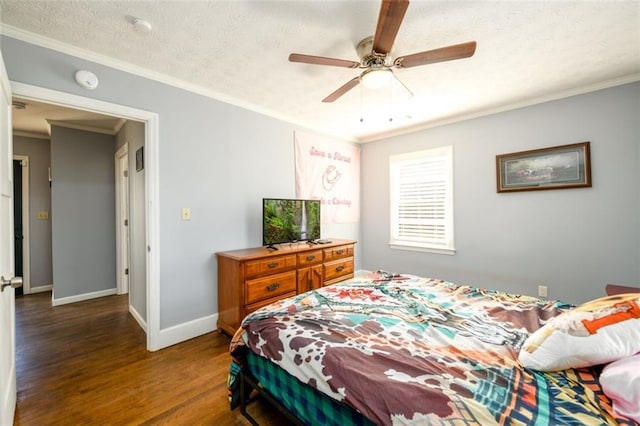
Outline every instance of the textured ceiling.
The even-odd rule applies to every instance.
[[[368,141],[384,136],[578,93],[640,79],[640,1],[411,1],[390,56],[398,56],[474,40],[478,42],[475,55],[470,58],[394,71],[397,78],[415,95],[411,98],[397,81],[388,89],[370,90],[357,87],[333,103],[321,103],[322,99],[359,74],[359,70],[287,62],[290,52],[357,60],[355,46],[361,39],[374,34],[380,1],[62,1],[0,0],[2,32],[10,36],[46,44],[51,42],[35,35],[62,42],[75,49],[56,44],[60,50],[84,49],[95,53],[90,59],[152,77],[321,132],[353,140]],[[137,32],[131,23],[136,16],[148,20],[154,29],[149,33]]]

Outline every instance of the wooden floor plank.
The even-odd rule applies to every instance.
[[[16,297],[16,347],[17,405],[14,425],[217,425],[249,425],[238,410],[229,411],[226,383],[230,360],[228,352],[229,337],[215,332],[155,352],[146,351],[146,336],[128,311],[128,296],[111,296],[55,307],[51,307],[51,292]],[[283,425],[285,421],[270,407],[259,402],[249,410],[262,425]]]

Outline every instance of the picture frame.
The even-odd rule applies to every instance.
[[[136,171],[139,172],[143,170],[144,168],[144,147],[140,147],[136,152]]]
[[[590,151],[590,141],[578,143],[506,154],[496,155],[497,193],[509,192],[558,189],[588,187],[592,187]]]

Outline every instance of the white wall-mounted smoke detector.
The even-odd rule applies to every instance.
[[[96,75],[90,71],[86,70],[80,70],[75,73],[75,79],[78,84],[82,87],[88,90],[94,90],[98,85],[99,81]]]

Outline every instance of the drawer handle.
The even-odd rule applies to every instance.
[[[270,268],[274,268],[278,266],[278,262],[272,262],[273,263],[269,263],[267,266]]]
[[[315,259],[315,256],[314,255],[310,255],[306,257],[306,259],[307,261],[311,261]]]
[[[339,255],[343,254],[344,250],[340,249],[342,250],[336,250],[336,254]]]
[[[275,282],[270,284],[266,287],[267,292],[268,291],[273,291],[278,289],[280,285],[280,283],[279,282]]]
[[[342,266],[339,266],[335,268],[336,272],[340,272],[344,270],[344,266],[340,265]]]

